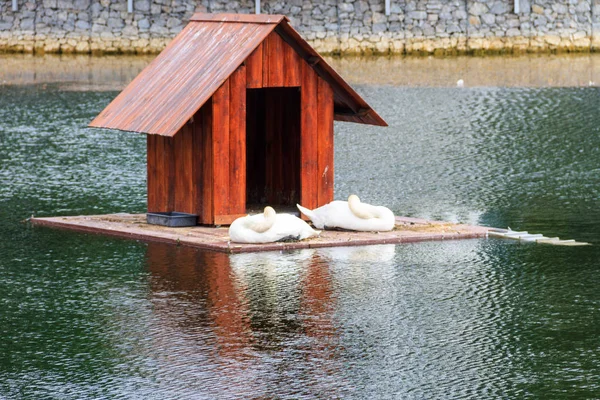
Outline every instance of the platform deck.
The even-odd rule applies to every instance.
[[[241,244],[229,242],[228,227],[206,227],[200,226],[184,228],[172,228],[147,224],[145,214],[129,214],[120,213],[104,215],[32,218],[31,222],[35,225],[69,229],[91,233],[103,234],[138,240],[163,242],[189,246],[221,252],[232,253],[286,250],[309,248],[394,244],[421,241],[446,240],[486,237],[491,228],[404,217],[396,217],[396,229],[390,232],[357,232],[323,231],[319,237],[296,242],[257,244]]]

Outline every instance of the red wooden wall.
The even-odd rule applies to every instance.
[[[148,212],[177,211],[199,214],[199,221],[210,220],[213,214],[212,205],[212,151],[204,145],[211,142],[212,122],[212,102],[210,101],[197,112],[192,121],[188,122],[173,138],[156,135],[147,135],[147,173],[148,195]]]
[[[333,149],[333,92],[331,87],[274,31],[265,40],[229,78],[185,126],[172,138],[148,134],[148,211],[179,211],[199,214],[199,224],[227,224],[245,213],[247,202],[266,202],[272,205],[293,204],[297,202],[311,209],[333,201],[334,154]]]
[[[300,123],[299,154],[299,202],[309,208],[315,208],[333,200],[334,155],[333,148],[333,91],[327,82],[317,75],[309,64],[298,55],[277,33],[273,32],[267,38],[246,60],[247,88],[288,87],[300,87]],[[292,203],[276,196],[270,200],[278,204]],[[270,107],[276,107],[278,101],[275,97]],[[283,131],[278,134],[290,136],[290,132]],[[289,191],[289,187],[283,190],[284,197]],[[285,181],[289,183],[292,177],[287,176]],[[266,155],[267,162],[272,159]]]

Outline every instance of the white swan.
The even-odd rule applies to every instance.
[[[335,201],[313,210],[297,205],[300,211],[310,219],[316,228],[321,229],[327,229],[338,228],[356,231],[389,231],[393,229],[395,225],[395,217],[391,210],[382,206],[375,206],[364,203],[355,195],[350,195],[347,201]]]
[[[250,215],[236,219],[230,226],[229,231],[230,241],[240,243],[266,243],[275,242],[283,240],[300,240],[319,235],[320,232],[313,229],[303,220],[290,214],[277,214],[272,207],[266,206],[263,214]]]

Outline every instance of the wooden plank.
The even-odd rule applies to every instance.
[[[283,85],[287,87],[296,87],[301,85],[302,77],[302,66],[303,60],[295,50],[287,43],[282,40],[283,56],[283,62],[284,80]]]
[[[189,213],[194,213],[192,190],[192,156],[193,144],[192,139],[193,127],[191,123],[187,123],[173,138],[174,146],[175,178],[174,179],[175,186],[174,193],[174,210]]]
[[[270,43],[267,36],[261,45],[263,49],[262,54],[263,55],[262,62],[262,83],[263,87],[270,87],[269,80],[269,47]],[[272,35],[273,33],[269,34]]]
[[[245,244],[230,243],[226,228],[205,227],[173,228],[145,224],[145,215],[119,214],[108,215],[38,218],[32,218],[31,222],[36,226],[48,226],[92,233],[109,235],[138,240],[156,241],[199,248],[231,253],[266,251],[277,251],[304,248],[338,247],[359,246],[378,244],[396,244],[419,241],[432,240],[447,240],[485,237],[492,228],[431,221],[423,226],[378,233],[356,232],[323,231],[319,237],[304,241],[287,243]]]
[[[212,224],[214,220],[213,195],[214,186],[213,183],[213,153],[212,140],[213,136],[212,123],[212,116],[213,108],[211,99],[201,108],[202,118],[201,116],[202,130],[202,181],[203,183],[201,199],[202,205],[201,224]]]
[[[174,211],[178,211],[185,212],[185,179],[183,163],[184,165],[184,151],[183,146],[184,142],[183,137],[185,134],[187,123],[180,130],[172,139],[173,145],[173,156],[175,169],[174,180]]]
[[[174,139],[171,137],[163,137],[164,147],[165,173],[164,177],[167,202],[166,211],[175,211],[175,179],[176,173],[175,156]]]
[[[163,200],[162,200],[164,192],[162,189],[163,184],[162,179],[163,158],[162,155],[162,137],[157,135],[152,135],[154,139],[154,161],[156,169],[155,170],[155,179],[154,188],[155,194],[154,201],[155,199],[153,211],[161,212],[163,208]]]
[[[246,109],[246,67],[242,65],[230,76],[229,120],[229,214],[244,214],[246,211]]]
[[[212,138],[213,160],[213,206],[214,216],[230,214],[229,209],[229,191],[230,187],[229,174],[230,157],[229,156],[229,117],[230,95],[230,80],[228,79],[215,93],[212,98],[213,102],[212,107]]]
[[[155,136],[156,140],[155,144],[156,156],[155,160],[156,162],[156,207],[155,211],[162,212],[168,212],[168,187],[167,183],[168,171],[167,156],[166,158],[165,143],[167,138],[162,136]]]
[[[286,152],[283,161],[284,161],[283,170],[285,174],[284,178],[286,198],[284,204],[295,206],[299,202],[300,186],[300,144],[301,140],[300,135],[301,130],[300,103],[300,90],[296,88],[290,88],[288,91],[288,98],[286,106],[284,119],[285,123],[284,148]]]
[[[186,124],[185,135],[182,137],[183,141],[183,173],[185,177],[183,192],[179,193],[184,196],[185,200],[182,202],[185,212],[192,213],[196,213],[194,205],[194,187],[193,164],[194,160],[193,145],[193,120],[190,123]]]
[[[318,117],[317,98],[318,92],[317,75],[313,70],[306,62],[302,62],[301,114],[300,169],[300,204],[310,209],[316,208],[318,203],[318,197],[317,193],[318,189],[317,179],[318,173]]]
[[[264,87],[280,87],[284,86],[284,75],[285,75],[283,59],[283,48],[284,44],[283,40],[276,32],[272,32],[264,41],[265,47],[264,49],[263,82]]]
[[[246,216],[248,214],[244,213],[239,213],[241,214],[221,215],[216,215],[214,221],[214,225],[230,225],[235,219]]]
[[[318,198],[318,207],[333,201],[334,177],[334,150],[333,143],[334,139],[333,132],[334,111],[333,92],[332,88],[326,81],[319,77],[318,80],[318,94],[317,98],[318,116],[318,186],[317,194]]]
[[[157,204],[157,181],[156,170],[157,166],[156,159],[156,135],[147,135],[147,210],[150,212],[154,211],[158,211]]]
[[[247,83],[247,88],[263,88],[263,44],[261,43],[246,60]]]
[[[198,214],[198,223],[203,223],[203,208],[204,204],[203,199],[203,192],[207,186],[204,182],[203,172],[204,156],[203,126],[204,124],[203,117],[204,109],[208,106],[204,106],[195,114],[192,126],[192,143],[191,147],[192,157],[192,173],[191,177],[192,181],[192,188],[191,197],[193,213]]]

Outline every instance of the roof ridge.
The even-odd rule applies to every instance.
[[[196,13],[188,20],[191,22],[221,22],[244,23],[271,24],[279,24],[282,20],[290,21],[285,15],[275,14],[241,14],[219,13],[215,14],[209,13]]]

